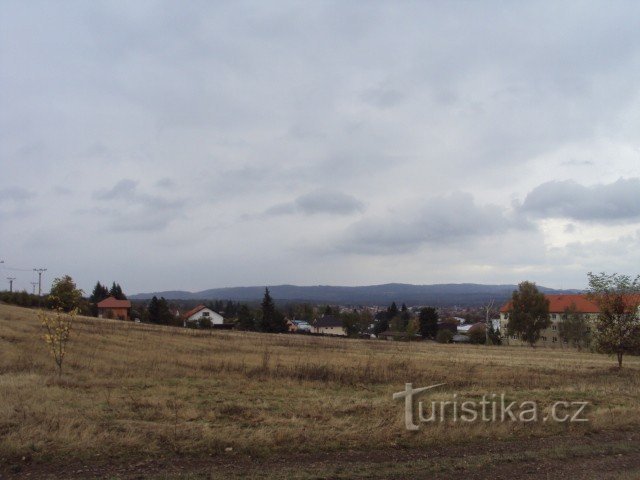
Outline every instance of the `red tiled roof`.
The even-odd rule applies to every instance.
[[[119,300],[112,296],[110,296],[97,304],[97,308],[131,308],[131,302],[128,300]]]
[[[186,319],[205,308],[207,308],[206,306],[201,304],[195,307],[182,315],[182,317]]]
[[[578,312],[583,313],[598,313],[599,309],[595,302],[587,298],[587,295],[583,294],[557,294],[553,295],[544,295],[549,301],[549,313],[564,313],[565,309],[570,308],[574,304]],[[510,301],[500,308],[500,312],[505,313],[511,309],[511,303]]]

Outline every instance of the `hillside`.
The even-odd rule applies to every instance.
[[[525,478],[535,457],[535,470],[551,471],[550,478],[605,478],[604,473],[621,471],[640,459],[640,402],[638,398],[640,358],[630,357],[623,372],[612,373],[613,360],[605,356],[559,349],[446,345],[379,341],[218,331],[201,331],[80,317],[73,327],[62,378],[57,378],[53,362],[42,341],[42,328],[33,310],[0,305],[0,477],[50,478],[415,478],[430,473],[429,478]],[[559,399],[582,399],[590,401],[589,423],[572,425],[483,423],[426,426],[419,432],[405,431],[402,402],[391,399],[392,393],[403,389],[406,381],[416,385],[446,384],[431,398],[476,397],[483,392],[505,392],[508,398],[534,400],[546,405]]]
[[[320,303],[350,305],[387,305],[392,302],[405,303],[409,306],[418,305],[449,306],[455,305],[464,306],[480,306],[493,299],[498,304],[507,300],[518,285],[447,284],[420,285],[392,283],[379,285],[349,287],[339,286],[307,286],[281,285],[269,286],[272,297],[279,301]],[[261,299],[264,293],[264,286],[253,286],[210,289],[198,292],[176,291],[155,292],[132,295],[131,299],[148,299],[154,296],[162,296],[167,299],[200,299],[204,300],[221,299],[239,301],[256,301]],[[544,293],[576,293],[578,290],[557,290],[544,287],[539,287]]]

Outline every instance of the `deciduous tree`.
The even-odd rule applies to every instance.
[[[539,291],[534,283],[526,281],[520,283],[517,290],[512,293],[511,306],[509,313],[508,331],[510,335],[517,335],[524,341],[528,343],[532,346],[539,340],[541,331],[549,327],[551,323],[549,316],[549,301],[545,298],[544,294]]]
[[[48,302],[52,308],[61,310],[65,312],[71,312],[71,311],[79,308],[82,299],[83,291],[77,288],[75,283],[69,275],[66,275],[60,278],[55,278],[52,285],[48,299]]]
[[[577,311],[575,302],[570,307],[566,308],[563,315],[563,319],[558,323],[558,333],[562,341],[580,350],[589,346],[591,339],[591,330],[587,319]]]
[[[600,273],[596,274],[588,273],[589,283],[588,296],[599,306],[599,312],[594,333],[597,348],[600,352],[616,355],[619,368],[622,368],[623,357],[624,353],[635,353],[640,352],[640,320],[639,316],[640,296],[640,275],[633,279],[626,275]]]

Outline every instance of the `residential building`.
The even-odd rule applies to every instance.
[[[343,327],[343,323],[341,319],[332,315],[323,315],[325,316],[316,319],[313,323],[313,330],[315,333],[319,333],[331,335],[335,335],[346,336],[346,332]]]
[[[559,334],[559,323],[566,318],[566,310],[574,308],[576,313],[584,317],[588,322],[594,322],[599,312],[598,306],[584,294],[568,294],[566,295],[544,295],[549,301],[549,315],[551,322],[550,326],[542,331],[540,339],[535,345],[555,347],[564,346]],[[517,336],[508,334],[507,328],[509,320],[509,313],[511,309],[511,301],[501,307],[500,312],[500,331],[503,343],[506,345],[523,345],[527,342],[522,342]]]
[[[98,313],[98,318],[104,318],[124,320],[129,320],[130,316],[131,304],[130,300],[119,300],[112,296],[111,296],[97,303]]]
[[[195,322],[199,327],[204,319],[208,319],[211,323],[211,325],[221,325],[225,322],[223,316],[209,308],[203,305],[199,305],[194,308],[190,310],[182,315],[183,321],[183,325],[186,326]]]

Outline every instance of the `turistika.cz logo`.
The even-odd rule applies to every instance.
[[[405,383],[405,390],[393,394],[393,399],[404,399],[406,429],[412,431],[419,430],[421,423],[450,422],[516,422],[529,423],[542,422],[573,423],[588,422],[585,410],[589,403],[585,401],[556,401],[549,406],[548,411],[540,407],[538,402],[530,400],[508,402],[505,393],[483,395],[481,400],[461,400],[456,393],[452,394],[450,400],[430,401],[430,414],[422,401],[417,401],[417,423],[414,415],[416,398],[418,394],[445,385],[444,383],[414,389],[412,383]]]

